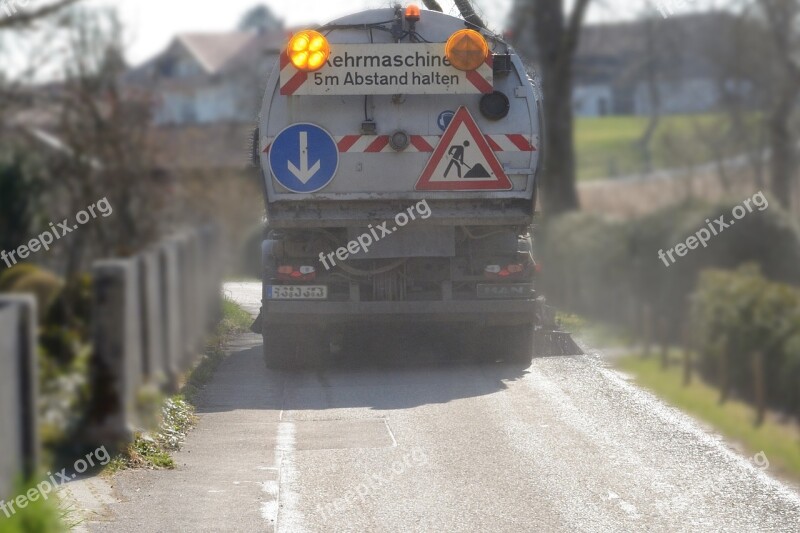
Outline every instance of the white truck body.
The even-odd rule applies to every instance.
[[[524,326],[536,325],[540,304],[533,285],[535,266],[531,249],[531,233],[536,201],[536,179],[541,150],[541,117],[538,93],[518,55],[499,38],[482,29],[491,52],[486,64],[471,72],[459,71],[443,59],[445,44],[452,34],[469,26],[460,18],[424,10],[415,25],[402,18],[402,10],[378,9],[350,15],[316,29],[330,42],[331,55],[322,70],[310,73],[298,72],[285,53],[271,73],[261,112],[257,139],[270,234],[264,244],[264,329],[304,325],[325,331],[366,321],[457,322],[469,326]],[[508,114],[500,119],[482,110],[484,95],[496,92],[507,97]],[[366,249],[339,254],[366,232],[377,238],[376,228],[387,220],[390,233]],[[295,283],[277,271],[302,268],[317,270],[305,284]],[[427,212],[401,228],[394,222],[399,212],[408,214],[423,201]]]

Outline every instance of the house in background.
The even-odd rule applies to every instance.
[[[736,49],[737,31],[735,18],[724,12],[705,13],[614,23],[588,25],[583,29],[575,59],[573,104],[576,115],[590,117],[609,115],[634,115],[702,113],[717,110],[725,98],[732,97],[747,98],[752,89],[752,83],[730,78],[722,71],[720,58]]]
[[[226,33],[184,34],[177,36],[163,52],[127,74],[124,81],[129,85],[144,87],[151,93],[154,103],[154,123],[159,126],[255,122],[269,73],[287,39],[284,32],[235,31]]]
[[[286,31],[281,27],[270,30],[237,31],[218,33],[189,33],[176,36],[166,49],[140,66],[126,73],[122,81],[130,93],[146,94],[151,104],[153,126],[147,137],[155,159],[156,170],[172,184],[170,200],[179,210],[192,212],[198,223],[212,219],[223,221],[223,232],[228,252],[237,256],[252,232],[260,232],[264,210],[259,176],[249,168],[254,132],[268,78],[287,40]]]

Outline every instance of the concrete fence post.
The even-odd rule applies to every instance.
[[[183,322],[181,297],[179,252],[177,240],[167,240],[161,244],[158,251],[161,268],[160,288],[162,313],[164,317],[164,325],[163,366],[167,375],[166,392],[173,393],[178,390],[183,354]]]
[[[201,236],[201,241],[205,255],[204,262],[207,273],[207,279],[206,292],[208,300],[207,305],[207,310],[208,314],[205,326],[208,329],[213,328],[216,324],[222,318],[221,297],[224,259],[219,244],[219,228],[210,225],[203,228]]]
[[[213,238],[213,228],[206,226],[199,231],[198,239],[201,261],[202,284],[200,288],[203,299],[203,309],[204,313],[202,327],[208,333],[216,321],[214,314],[214,300],[215,288],[218,293],[220,288],[216,286],[216,265],[218,258],[215,252]]]
[[[36,299],[31,295],[2,295],[0,299],[0,451],[0,499],[10,496],[15,481],[20,475],[28,479],[34,475],[40,461],[40,445],[37,404],[38,394],[37,328]]]
[[[214,303],[220,292],[220,288],[217,279],[217,264],[220,259],[219,254],[214,248],[213,231],[210,227],[204,227],[198,232],[197,237],[201,275],[199,291],[201,295],[203,311],[201,325],[204,343],[217,321]]]
[[[203,262],[203,256],[200,241],[201,237],[199,231],[191,231],[187,237],[187,248],[190,277],[190,300],[191,304],[190,313],[190,318],[193,322],[193,336],[190,340],[190,359],[187,366],[191,367],[198,354],[202,353],[204,346],[206,334],[206,307],[207,301],[206,294],[207,286],[206,273],[207,266]]]
[[[166,335],[165,315],[163,311],[162,300],[161,271],[162,265],[157,251],[148,251],[139,256],[141,298],[143,355],[143,373],[149,384],[161,387],[167,380],[169,373],[165,363]]]
[[[138,265],[136,259],[126,260],[108,260],[95,262],[93,266],[93,329],[94,353],[91,370],[92,389],[94,393],[90,414],[90,438],[99,443],[113,445],[130,442],[138,425],[137,406],[137,394],[142,384],[142,355],[140,295]]]
[[[180,298],[181,332],[182,346],[179,355],[179,366],[182,373],[189,368],[196,353],[196,323],[194,319],[196,295],[195,271],[196,265],[193,261],[188,237],[185,234],[175,238],[178,250]]]

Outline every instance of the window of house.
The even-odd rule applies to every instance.
[[[169,78],[174,77],[176,73],[176,59],[169,57],[164,57],[157,65],[157,71],[158,75],[162,77]]]
[[[184,100],[181,104],[181,122],[184,123],[189,123],[189,124],[197,122],[197,115],[195,106],[193,101],[189,100]]]

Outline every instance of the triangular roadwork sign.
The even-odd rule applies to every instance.
[[[419,191],[466,191],[511,190],[513,186],[493,151],[467,108],[462,106],[458,110],[440,140],[415,187]]]

